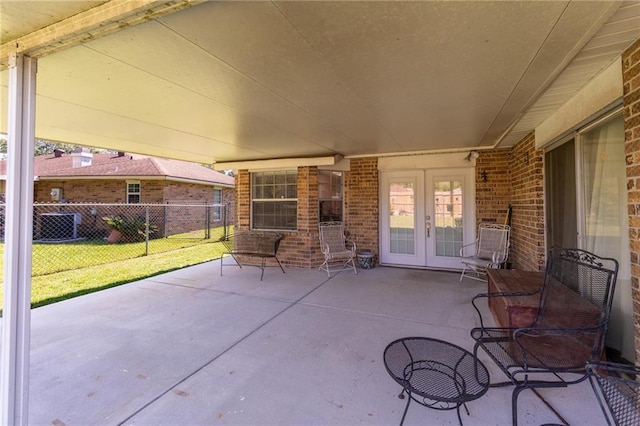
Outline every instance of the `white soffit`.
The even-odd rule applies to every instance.
[[[570,118],[571,115],[585,115],[585,109],[591,112],[585,118],[614,101],[609,96],[617,91],[618,97],[622,96],[622,78],[619,64],[621,52],[640,36],[640,2],[624,2],[618,10],[585,46],[561,74],[523,117],[503,141],[500,146],[510,146],[516,143],[532,130],[536,128],[536,146],[540,147],[553,138],[552,133],[561,134],[570,128],[550,130],[551,122],[559,126],[563,123],[575,125],[577,117]],[[571,104],[578,110],[572,112],[569,106],[561,107],[576,95],[580,92],[580,102],[587,102],[586,106],[575,101]],[[600,73],[608,73],[594,83],[586,85]],[[618,78],[610,73],[616,73],[612,67],[617,67],[620,74]],[[590,90],[597,91],[592,95],[588,95]],[[617,89],[610,86],[612,84],[618,85]],[[570,114],[561,119],[562,114]],[[550,118],[555,112],[557,117]],[[598,87],[603,83],[607,87]],[[550,121],[539,127],[546,120]],[[538,131],[545,134],[538,135]]]
[[[622,72],[621,61],[617,60],[603,72],[590,82],[577,94],[567,102],[535,129],[535,148],[541,148],[568,131],[582,123],[587,119],[620,99],[623,95]]]
[[[454,153],[430,154],[388,157],[382,157],[378,159],[378,170],[398,170],[421,169],[456,168],[475,167],[476,160],[469,157],[468,153],[464,152],[458,152]]]
[[[213,165],[215,170],[247,170],[251,171],[268,170],[279,170],[296,169],[297,167],[314,166],[322,167],[323,166],[337,166],[344,158],[338,154],[333,156],[302,158],[287,158],[249,161],[216,163]]]

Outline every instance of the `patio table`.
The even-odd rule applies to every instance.
[[[384,364],[388,372],[395,381],[401,385],[403,390],[398,397],[404,398],[404,391],[409,397],[400,424],[403,424],[410,402],[413,400],[427,407],[440,410],[447,410],[456,409],[459,423],[463,425],[459,409],[462,404],[469,413],[465,403],[479,398],[487,392],[489,385],[489,376],[486,368],[473,354],[462,348],[451,343],[436,339],[423,337],[406,337],[391,342],[384,351]]]

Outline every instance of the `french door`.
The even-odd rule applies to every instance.
[[[469,168],[397,171],[381,172],[380,193],[381,221],[380,261],[384,264],[449,269],[460,269],[459,251],[463,244],[473,241],[475,229],[475,201],[474,168]]]

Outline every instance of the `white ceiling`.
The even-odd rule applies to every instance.
[[[38,54],[36,135],[41,138],[206,163],[337,154],[351,156],[459,150],[509,146],[533,129],[615,59],[640,33],[640,3],[543,1],[539,2],[326,2],[286,1],[282,2],[207,2],[151,19],[98,38],[92,28],[76,31],[89,41],[48,54]],[[2,45],[94,6],[104,7],[113,2],[18,2],[1,0]],[[2,71],[2,131],[6,131],[7,70]]]

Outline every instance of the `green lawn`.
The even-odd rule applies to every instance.
[[[171,251],[166,251],[166,244],[161,252],[145,256],[138,254],[132,258],[131,253],[132,246],[143,245],[137,249],[144,249],[144,242],[131,244],[106,244],[101,241],[86,242],[74,244],[33,245],[32,307],[36,307],[149,277],[155,275],[219,258],[223,250],[222,244],[213,240],[188,241],[176,239],[171,241]],[[4,243],[0,247],[0,267],[4,258]],[[0,308],[3,300],[3,290],[0,286]],[[38,260],[38,259],[60,259],[55,262]]]

